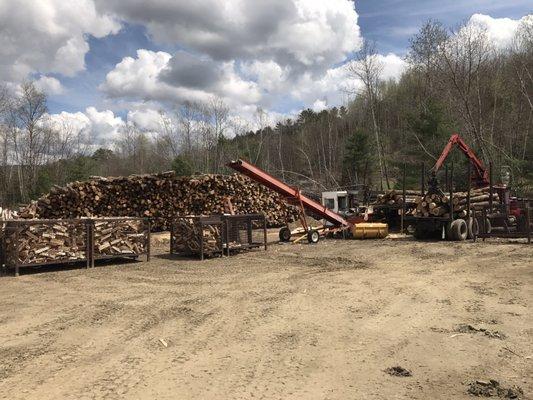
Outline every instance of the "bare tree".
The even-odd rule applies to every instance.
[[[6,205],[8,201],[9,193],[11,185],[12,171],[9,164],[9,159],[10,149],[8,121],[10,112],[9,111],[11,104],[11,100],[7,88],[1,86],[0,91],[0,205]]]
[[[33,82],[21,84],[21,95],[15,101],[10,114],[10,134],[13,145],[14,162],[16,162],[20,196],[21,200],[25,202],[29,200],[30,193],[35,189],[37,181],[39,168],[46,162],[50,154],[50,148],[53,136],[52,131],[45,123],[44,119],[47,114],[46,95],[42,92],[36,89]]]
[[[489,154],[485,145],[484,129],[483,102],[482,91],[488,88],[483,84],[484,74],[487,73],[488,61],[493,53],[493,49],[488,40],[486,30],[480,27],[469,24],[463,24],[448,39],[439,45],[439,56],[436,60],[435,66],[442,85],[440,89],[449,93],[449,104],[455,108],[465,123],[466,129],[478,146],[484,159],[489,161]]]
[[[381,186],[383,189],[383,178],[386,182],[387,188],[390,188],[384,157],[383,147],[380,130],[378,123],[377,112],[377,106],[379,85],[383,68],[383,63],[379,60],[375,45],[365,40],[362,48],[359,52],[355,61],[350,63],[348,67],[351,74],[362,81],[364,85],[372,120],[372,125],[376,143],[376,148],[380,173]]]

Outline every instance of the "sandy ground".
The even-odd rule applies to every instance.
[[[323,241],[316,245],[272,245],[267,252],[244,253],[231,258],[201,261],[171,258],[165,254],[166,246],[156,246],[152,262],[102,265],[93,269],[57,269],[0,278],[0,398],[11,399],[468,399],[467,384],[474,379],[497,379],[503,386],[519,385],[528,399],[533,397],[533,244],[420,242],[388,239],[381,241]],[[383,370],[399,365],[413,372],[411,377],[390,376]],[[489,331],[459,332],[460,323]]]

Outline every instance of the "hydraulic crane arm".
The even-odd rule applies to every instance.
[[[489,180],[488,171],[469,146],[464,141],[459,134],[453,134],[450,138],[433,168],[435,174],[440,168],[456,144],[469,160],[473,167],[473,176],[471,178],[474,184],[478,187],[489,186]]]

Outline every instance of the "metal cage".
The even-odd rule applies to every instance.
[[[267,240],[266,219],[264,215],[260,214],[246,214],[244,215],[224,215],[223,218],[225,224],[224,239],[224,246],[226,250],[226,254],[229,255],[231,251],[236,251],[262,247],[267,248]]]
[[[147,218],[127,217],[120,217],[116,218],[82,219],[14,220],[0,221],[2,228],[0,235],[0,265],[6,268],[14,268],[17,277],[21,267],[34,267],[50,265],[70,264],[80,262],[85,262],[87,268],[94,267],[95,260],[119,258],[137,258],[142,255],[146,256],[147,262],[150,258],[150,222]],[[142,251],[134,251],[118,254],[101,254],[97,248],[99,244],[95,237],[95,223],[104,222],[111,222],[140,221],[143,225],[142,233],[134,233],[142,236],[143,242]],[[64,240],[62,244],[60,239],[52,247],[46,235],[46,229],[42,228],[51,224]],[[22,234],[26,236],[30,248],[20,248]],[[45,255],[48,251],[52,252],[53,256]],[[133,233],[120,232],[126,235]],[[41,251],[44,256],[39,257]]]

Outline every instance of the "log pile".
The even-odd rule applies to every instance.
[[[401,206],[403,203],[403,190],[390,190],[382,194],[378,195],[375,204],[378,205],[382,205]],[[419,200],[420,196],[420,191],[412,190],[406,190],[406,204],[412,203],[411,204],[415,203]]]
[[[265,187],[253,182],[247,177],[238,174],[228,175],[204,175],[192,177],[176,177],[173,172],[156,174],[106,178],[102,177],[92,177],[89,181],[71,183],[64,187],[54,186],[50,192],[28,206],[22,209],[19,215],[23,218],[47,218],[54,219],[65,218],[122,216],[139,217],[152,217],[154,229],[168,229],[170,221],[175,217],[181,215],[206,215],[223,213],[225,200],[230,197],[235,213],[265,213],[269,226],[281,226],[287,220],[292,223],[298,216],[295,208],[287,205],[282,201],[281,196]]]
[[[112,219],[107,220],[96,220],[94,223],[94,253],[95,257],[103,257],[111,255],[141,255],[147,252],[147,245],[148,235],[147,228],[142,220]]]
[[[428,217],[432,216],[449,218],[451,214],[450,211],[450,203],[449,194],[441,195],[434,193],[432,194],[427,194],[418,200],[414,215],[421,217]],[[490,205],[490,197],[489,188],[481,188],[470,191],[470,202],[472,210],[480,209]],[[458,192],[453,194],[452,202],[454,215],[460,218],[466,217],[467,213],[467,192]],[[499,197],[497,193],[492,193],[492,200],[493,204],[499,204]]]
[[[17,212],[6,208],[0,207],[0,220],[7,220],[14,219],[18,218]]]
[[[78,223],[64,222],[56,222],[52,224],[43,223],[24,225],[18,225],[8,222],[4,232],[6,247],[6,260],[9,265],[22,264],[21,265],[50,263],[64,261],[77,261],[86,259],[87,255],[87,227],[83,220]]]
[[[172,233],[173,236],[171,241],[172,245],[172,253],[177,254],[189,254],[200,255],[202,251],[207,255],[211,255],[222,251],[222,233],[223,225],[221,221],[212,223],[201,223],[200,219],[204,217],[182,217],[175,220]]]

